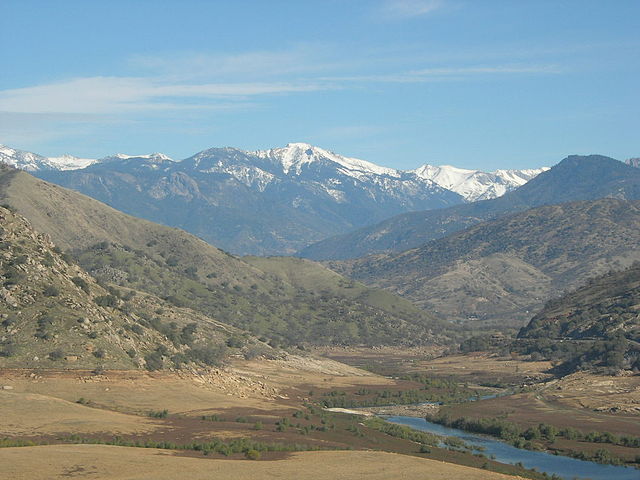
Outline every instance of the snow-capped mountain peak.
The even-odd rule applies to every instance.
[[[57,157],[46,157],[30,152],[14,149],[0,144],[0,161],[26,171],[51,170],[72,170],[84,168],[98,161],[94,159],[79,158],[71,155],[64,155]]]
[[[524,184],[542,172],[548,170],[548,166],[536,169],[512,170],[497,170],[493,172],[484,172],[477,170],[465,169],[448,165],[434,166],[426,164],[412,171],[420,178],[431,180],[442,187],[460,194],[468,201],[478,201],[497,197]]]
[[[161,153],[156,152],[156,153],[147,154],[143,155],[131,155],[120,153],[110,156],[104,157],[98,161],[102,162],[118,160],[127,160],[132,158],[149,160],[153,162],[161,162],[168,161],[173,162],[174,160],[166,155]]]
[[[381,166],[365,160],[340,155],[326,149],[302,142],[294,142],[282,147],[249,152],[230,147],[209,149],[192,156],[194,167],[204,173],[221,173],[230,175],[248,186],[258,185],[262,191],[271,183],[288,179],[293,180],[302,175],[308,180],[318,181],[327,194],[341,202],[345,196],[337,185],[350,176],[349,182],[358,181],[362,187],[372,185],[389,195],[400,195],[400,191],[430,191],[434,188],[448,190],[461,196],[467,201],[483,200],[497,197],[524,184],[547,168],[516,170],[498,170],[490,172],[460,168],[449,165],[437,166],[426,164],[414,170],[405,171]],[[135,163],[140,161],[142,166],[154,170],[180,164],[161,152],[142,155],[131,155],[120,153],[97,160],[64,155],[57,157],[48,157],[0,145],[0,161],[21,169],[33,172],[48,171],[79,170],[96,163],[127,162],[130,158]]]
[[[323,161],[328,161],[339,165],[344,173],[353,172],[355,176],[359,173],[368,173],[378,175],[390,175],[396,177],[400,176],[399,170],[380,166],[364,160],[343,156],[322,148],[299,142],[297,143],[289,143],[284,147],[252,152],[255,155],[262,158],[269,158],[277,161],[281,164],[285,174],[292,172],[298,175],[301,173],[303,166]]]

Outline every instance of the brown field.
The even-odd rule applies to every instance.
[[[218,370],[186,373],[182,372],[108,371],[103,376],[80,370],[40,370],[0,369],[0,387],[6,385],[12,388],[11,392],[30,393],[45,395],[73,402],[83,398],[94,406],[122,412],[139,414],[154,410],[166,409],[174,413],[199,415],[203,412],[221,412],[227,409],[249,408],[258,410],[295,409],[308,396],[309,388],[327,389],[366,386],[383,387],[393,385],[394,381],[330,360],[291,356],[286,360],[237,361],[233,366]]]
[[[578,373],[529,392],[472,403],[455,405],[443,408],[454,416],[487,417],[502,417],[519,424],[529,426],[546,423],[559,427],[571,427],[585,432],[594,431],[606,431],[620,435],[640,436],[640,376],[624,377],[600,376]]]
[[[551,366],[550,362],[533,362],[511,357],[501,357],[491,354],[474,353],[470,354],[440,357],[415,363],[415,368],[424,369],[427,373],[437,376],[452,376],[461,381],[472,383],[507,384],[519,384],[537,382],[552,378],[550,374],[545,373]]]
[[[79,434],[83,434],[107,432],[114,434],[149,433],[160,428],[160,423],[146,418],[93,408],[53,397],[38,394],[22,393],[15,393],[8,391],[0,391],[0,409],[2,413],[1,430],[3,436],[21,436],[46,435],[73,432]]]
[[[460,381],[474,385],[489,384],[520,385],[526,383],[537,382],[552,378],[552,375],[545,373],[551,366],[550,362],[533,362],[511,357],[500,357],[494,354],[478,353],[442,356],[442,349],[428,348],[401,349],[388,347],[377,349],[336,348],[326,349],[319,349],[317,353],[337,361],[362,368],[366,368],[381,374],[396,376],[409,373],[424,373],[438,377],[454,377]]]
[[[380,452],[308,452],[291,454],[290,458],[272,461],[228,460],[184,457],[162,450],[93,445],[54,445],[49,446],[10,448],[0,449],[0,463],[3,467],[3,475],[14,480],[42,480],[72,478],[82,478],[120,480],[173,480],[178,479],[203,480],[216,478],[230,480],[294,479],[303,480],[366,479],[377,480],[389,479],[470,480],[497,480],[511,478],[501,474],[409,456]]]

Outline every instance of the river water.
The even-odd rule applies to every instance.
[[[390,422],[405,425],[415,429],[445,436],[457,437],[463,440],[469,445],[483,448],[482,453],[489,457],[494,456],[496,461],[503,463],[512,463],[520,462],[527,468],[558,475],[566,480],[579,479],[606,480],[640,480],[640,470],[628,467],[605,465],[541,452],[519,449],[505,443],[484,436],[471,434],[460,430],[446,427],[427,421],[422,418],[399,416],[385,416],[384,419]]]

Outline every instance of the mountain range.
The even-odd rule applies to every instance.
[[[640,170],[617,160],[599,155],[580,156],[574,155],[566,158],[550,169],[543,172],[522,186],[497,198],[433,210],[404,213],[372,225],[310,245],[299,252],[300,256],[317,260],[347,259],[385,252],[397,252],[418,247],[432,240],[444,237],[485,221],[539,206],[584,200],[592,200],[605,197],[633,200],[640,198]]]
[[[316,241],[374,223],[403,212],[436,209],[484,198],[493,198],[522,185],[545,169],[523,170],[500,170],[490,173],[447,166],[437,167],[426,165],[414,170],[404,171],[379,166],[363,160],[342,156],[321,148],[302,143],[292,143],[285,147],[252,152],[231,148],[211,148],[181,161],[175,161],[162,154],[135,156],[119,154],[98,160],[80,159],[69,157],[49,158],[5,147],[0,147],[0,161],[30,171],[41,178],[79,191],[129,214],[186,230],[215,245],[237,254],[291,254]]]

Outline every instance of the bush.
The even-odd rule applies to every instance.
[[[110,295],[105,295],[96,297],[94,301],[98,306],[115,308],[118,304],[118,299],[114,295],[108,294]]]
[[[72,278],[72,282],[86,293],[90,293],[90,290],[89,285],[85,280],[78,276],[76,276]]]
[[[53,361],[57,361],[63,358],[64,356],[64,352],[61,351],[63,350],[58,349],[49,353],[48,358]]]
[[[48,297],[55,297],[59,295],[60,294],[59,289],[52,285],[49,285],[44,289],[43,294]]]
[[[3,342],[5,343],[0,344],[0,357],[9,357],[13,356],[17,353],[17,349],[16,345],[9,341]]]
[[[147,370],[152,371],[159,370],[163,368],[163,363],[162,354],[156,351],[148,354],[144,357],[146,364]]]
[[[259,460],[261,457],[261,453],[258,451],[254,449],[250,449],[245,452],[245,457],[250,460]]]
[[[227,338],[226,344],[228,347],[233,348],[241,348],[244,344],[244,342],[240,337],[234,336]]]
[[[168,410],[166,409],[159,411],[153,411],[149,412],[148,416],[154,418],[167,418],[168,414]]]

